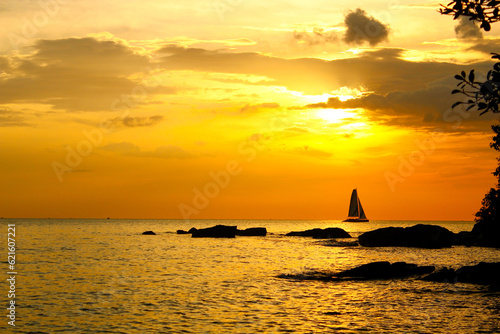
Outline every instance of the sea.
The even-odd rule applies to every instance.
[[[1,333],[310,333],[422,333],[437,334],[500,333],[500,294],[480,285],[424,282],[413,278],[388,280],[329,282],[301,279],[301,274],[313,271],[340,271],[375,261],[405,262],[455,268],[482,262],[500,262],[500,249],[458,246],[442,249],[426,249],[393,247],[367,248],[333,240],[319,240],[303,237],[286,237],[286,233],[314,228],[341,227],[355,237],[364,232],[387,226],[410,226],[422,223],[442,226],[454,232],[471,230],[474,222],[428,221],[372,221],[368,223],[347,223],[337,220],[314,221],[286,220],[184,220],[52,219],[1,219],[1,248],[3,256],[3,281],[0,292],[3,308]],[[238,237],[231,239],[192,238],[188,235],[178,235],[175,230],[210,227],[218,224],[235,225],[239,228],[266,227],[269,235],[262,237]],[[11,269],[7,260],[7,225],[15,225],[15,298],[8,297]],[[15,300],[15,326],[9,325],[10,301]],[[141,235],[145,231],[154,231],[157,235]],[[286,273],[294,279],[285,279]]]

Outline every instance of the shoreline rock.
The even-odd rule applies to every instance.
[[[441,248],[450,247],[454,244],[456,238],[454,233],[443,227],[434,225],[419,224],[414,226],[404,228],[402,227],[390,227],[382,228],[364,233],[359,236],[359,242],[361,246],[370,247],[411,247],[435,249]]]
[[[156,235],[156,233],[152,231],[146,231],[141,234],[143,235]]]
[[[192,232],[192,238],[235,238],[237,230],[237,226],[216,225],[212,227],[202,229],[198,229]]]
[[[480,262],[479,264],[472,266],[465,266],[456,270],[449,268],[443,268],[422,278],[422,280],[427,281],[446,283],[466,283],[493,286],[500,283],[500,262],[494,262],[490,263],[486,262]]]
[[[267,229],[263,227],[256,227],[252,228],[248,228],[244,230],[241,230],[237,229],[236,234],[236,235],[241,236],[266,236],[267,234]]]
[[[302,231],[295,231],[287,233],[286,236],[293,236],[312,237],[315,239],[321,239],[344,238],[351,238],[350,234],[344,230],[340,228],[333,227],[331,228],[326,228],[324,229],[318,228]]]

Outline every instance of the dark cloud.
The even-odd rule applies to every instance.
[[[469,40],[482,39],[483,37],[482,33],[479,27],[472,21],[467,17],[460,17],[457,25],[455,28],[456,37],[461,40]]]
[[[137,54],[126,45],[113,41],[102,41],[91,38],[69,38],[54,40],[38,40],[34,46],[35,51],[32,55],[22,58],[15,58],[12,62],[16,67],[8,67],[8,63],[4,58],[0,60],[0,70],[9,71],[11,75],[0,78],[0,104],[31,102],[50,104],[58,109],[73,111],[89,111],[108,110],[112,109],[112,103],[123,96],[133,94],[133,90],[139,86],[140,82],[129,79],[129,75],[147,73],[151,63],[147,56]]]
[[[129,117],[131,116],[115,118],[108,121],[115,126],[134,127],[140,127],[153,126],[163,121],[164,117],[160,115],[154,115],[156,116],[144,117]]]
[[[498,52],[500,48],[500,39],[482,39],[472,46],[467,49],[468,51],[471,50],[482,52],[489,55],[493,52]]]
[[[330,98],[327,102],[306,105],[297,109],[312,108],[362,108],[367,111],[366,116],[377,122],[389,125],[395,125],[411,127],[438,127],[456,132],[458,125],[477,129],[481,131],[485,129],[485,124],[495,118],[491,115],[479,116],[478,112],[473,111],[467,112],[459,108],[452,110],[451,105],[461,96],[451,95],[450,91],[454,87],[455,80],[450,77],[429,84],[427,88],[407,91],[393,91],[386,94],[368,94],[359,98],[342,101],[335,97]]]
[[[363,10],[359,8],[354,11],[349,12],[345,17],[345,24],[347,29],[345,33],[344,40],[347,44],[361,45],[367,43],[374,46],[384,41],[388,40],[389,30],[389,26],[384,24],[368,14]]]
[[[339,42],[338,34],[334,31],[326,31],[322,28],[315,27],[312,32],[302,31],[294,31],[293,37],[296,41],[304,43],[308,46],[313,46]]]

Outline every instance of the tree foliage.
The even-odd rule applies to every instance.
[[[496,189],[492,188],[490,190],[482,201],[482,206],[480,210],[476,213],[475,218],[476,222],[484,224],[494,224],[492,223],[500,224],[500,157],[498,160],[499,165],[493,174],[498,180]],[[500,125],[493,125],[492,128],[495,134],[493,140],[490,144],[490,147],[500,152]]]
[[[499,13],[500,1],[492,0],[493,1],[477,0],[457,0],[450,2],[447,6],[440,4],[444,8],[440,8],[439,12],[444,15],[453,15],[455,20],[456,19],[461,16],[470,17],[470,20],[480,22],[480,28],[482,28],[486,31],[490,31],[491,27],[491,24],[500,20]]]
[[[456,89],[452,90],[452,94],[460,93],[467,97],[467,102],[459,101],[454,103],[452,107],[465,104],[468,111],[476,106],[481,115],[490,111],[497,113],[499,112],[500,98],[500,62],[497,62],[488,73],[485,82],[478,81],[473,69],[468,74],[464,71],[454,76],[459,82]],[[500,1],[474,0],[456,0],[441,8],[439,12],[444,15],[453,15],[455,20],[461,16],[469,17],[469,20],[480,23],[480,27],[486,31],[491,31],[491,23],[500,21]],[[498,236],[500,233],[500,158],[498,158],[499,165],[493,173],[498,180],[496,188],[491,188],[483,200],[481,209],[476,213],[475,217],[476,224],[473,231],[482,232],[489,241],[487,243],[492,245],[499,246],[500,242]],[[492,128],[495,134],[490,145],[495,150],[500,151],[500,125],[493,125]],[[492,59],[500,60],[500,54],[492,53]]]
[[[459,82],[456,89],[452,90],[452,94],[460,93],[466,96],[469,100],[455,102],[452,106],[452,108],[462,104],[468,105],[467,110],[477,107],[477,108],[481,115],[489,111],[496,113],[500,112],[499,110],[500,98],[500,61],[494,64],[493,69],[488,72],[485,82],[477,81],[474,70],[471,70],[468,75],[463,71],[459,74],[455,75],[455,77]],[[500,60],[500,54],[493,53],[492,59]]]

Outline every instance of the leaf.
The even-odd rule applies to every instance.
[[[467,107],[466,111],[468,111],[474,107],[476,105],[473,104],[471,105],[468,107]]]
[[[455,75],[455,77],[454,75],[455,79],[460,80],[460,81],[464,80],[464,77],[463,77],[459,75]]]
[[[455,89],[450,93],[453,94],[461,93],[461,90]]]
[[[488,107],[486,103],[480,102],[478,104],[478,110],[486,109]]]
[[[461,71],[461,77],[465,79],[466,78],[466,74],[465,71]]]
[[[459,101],[457,102],[456,102],[453,104],[451,108],[455,108],[457,106],[461,104],[463,104],[463,102]]]
[[[471,70],[469,74],[469,80],[471,83],[474,82],[475,77],[474,72],[474,70]]]
[[[491,26],[490,23],[485,20],[483,20],[481,25],[480,28],[482,28],[486,31],[490,31],[491,30]]]

